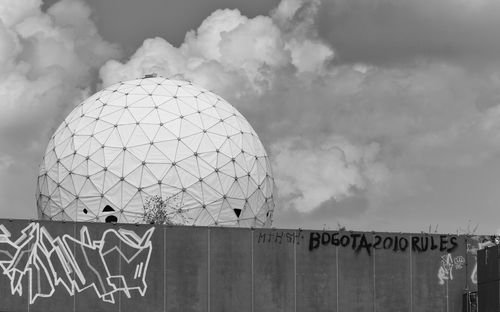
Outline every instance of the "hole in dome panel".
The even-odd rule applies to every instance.
[[[248,312],[252,311],[252,231],[245,229],[211,228],[210,233],[210,295],[211,311],[233,311]]]
[[[208,228],[201,227],[187,227],[175,226],[166,228],[166,241],[165,245],[166,257],[165,261],[166,275],[165,291],[166,301],[166,306],[165,311],[172,312],[176,311],[195,312],[200,312],[207,311],[208,299],[208,248]]]

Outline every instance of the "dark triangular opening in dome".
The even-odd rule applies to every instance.
[[[236,208],[233,209],[237,217],[239,218],[239,217],[241,213],[242,209]]]

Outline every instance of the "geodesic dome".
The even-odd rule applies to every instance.
[[[257,135],[245,118],[227,102],[215,94],[188,82],[147,76],[144,78],[115,84],[96,93],[76,107],[58,128],[50,140],[40,167],[37,189],[37,206],[40,219],[104,222],[111,217],[118,222],[133,223],[142,221],[145,200],[156,195],[173,202],[177,211],[182,213],[185,224],[204,225],[270,226],[274,205],[273,192],[274,184],[269,159]]]

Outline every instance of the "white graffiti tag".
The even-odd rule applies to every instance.
[[[466,259],[462,256],[458,256],[454,258],[452,256],[449,252],[448,254],[441,256],[441,264],[439,268],[437,276],[438,276],[439,282],[440,285],[444,285],[446,280],[453,280],[453,270],[458,270],[462,269]]]
[[[4,225],[0,225],[0,268],[10,280],[11,294],[23,296],[23,281],[27,280],[29,300],[32,305],[38,297],[51,297],[58,285],[63,287],[71,295],[89,288],[93,288],[99,298],[106,302],[115,303],[114,293],[122,291],[129,297],[132,290],[137,290],[142,297],[146,293],[147,286],[145,278],[152,249],[150,241],[154,228],[148,229],[142,237],[131,231],[120,229],[106,229],[99,240],[91,240],[87,226],[81,227],[79,240],[67,234],[60,237],[52,237],[46,228],[37,223],[32,223],[21,231],[22,235],[16,240],[11,240],[11,234]]]

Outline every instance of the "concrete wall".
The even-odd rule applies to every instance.
[[[349,232],[190,227],[176,227],[137,225],[14,221],[0,220],[0,284],[0,311],[211,311],[215,312],[230,311],[248,312],[307,311],[371,311],[461,311],[461,298],[465,288],[476,290],[476,251],[483,238],[447,235],[406,234],[394,233]]]

